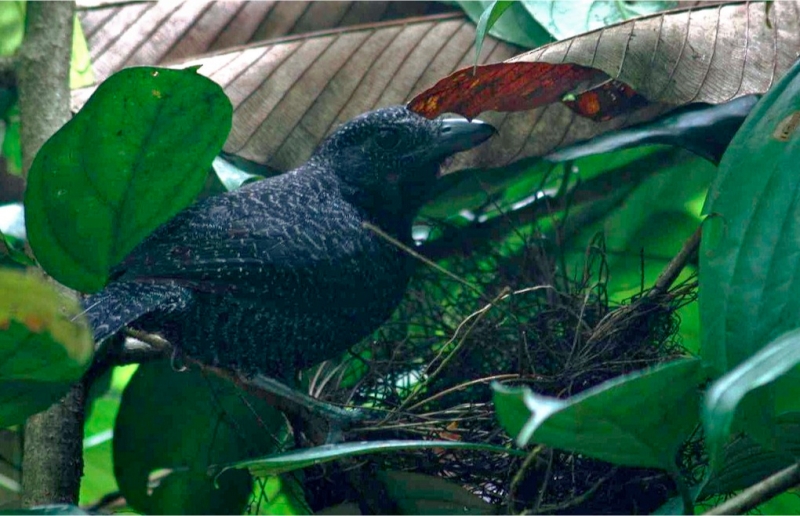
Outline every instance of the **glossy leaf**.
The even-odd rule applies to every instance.
[[[800,262],[800,177],[795,172],[800,153],[800,138],[796,130],[800,116],[800,66],[799,62],[786,75],[757,105],[733,140],[720,165],[720,172],[711,190],[704,210],[709,216],[705,224],[700,256],[700,309],[703,332],[701,354],[718,377],[735,371],[743,377],[725,376],[727,383],[719,384],[707,407],[706,424],[710,429],[709,443],[713,467],[720,466],[720,450],[731,430],[743,431],[771,449],[785,449],[788,436],[780,433],[776,417],[783,413],[800,410],[800,390],[797,370],[786,367],[793,355],[790,349],[780,349],[788,332],[797,328],[800,320],[800,299],[796,295]],[[771,341],[776,341],[771,351],[783,357],[782,363],[774,362],[760,351]]]
[[[56,292],[44,279],[14,270],[0,269],[0,428],[23,422],[29,416],[46,408],[66,393],[73,382],[79,379],[89,364],[94,350],[92,335],[81,316],[82,309],[76,301]]]
[[[168,361],[142,364],[124,391],[114,430],[113,450],[115,475],[121,492],[132,507],[141,512],[151,514],[202,514],[229,513],[242,510],[251,491],[251,477],[246,471],[232,471],[215,478],[206,474],[210,465],[229,462],[271,452],[281,445],[285,436],[284,417],[262,400],[241,393],[231,383],[195,370],[175,372]],[[159,471],[163,473],[153,488],[149,479]]]
[[[353,442],[338,444],[324,445],[313,448],[294,450],[281,454],[229,464],[220,473],[232,469],[249,469],[252,474],[258,476],[266,476],[284,473],[344,458],[368,454],[403,451],[411,451],[425,449],[453,449],[489,451],[500,453],[508,453],[522,456],[526,455],[518,451],[491,445],[450,441],[406,440],[390,440],[388,441],[371,441]]]
[[[266,176],[275,175],[267,167],[223,152],[221,155],[214,158],[212,165],[213,170],[224,187],[226,191],[236,190],[248,182],[255,181],[262,179]]]
[[[192,202],[201,189],[212,161],[219,152],[230,128],[231,105],[218,85],[190,70],[132,68],[120,72],[102,84],[80,112],[44,144],[31,167],[25,199],[28,236],[36,257],[45,270],[59,281],[79,291],[92,292],[103,287],[111,269],[153,230]]]
[[[800,176],[794,172],[800,156],[800,135],[792,124],[800,112],[800,62],[757,105],[732,142],[720,164],[720,171],[710,191],[704,211],[709,217],[705,224],[700,256],[700,309],[704,329],[702,355],[718,375],[728,372],[780,334],[797,327],[800,320],[800,297],[796,296],[798,278],[795,274],[800,265],[800,205],[797,192],[800,187]]]
[[[494,384],[494,401],[499,421],[521,446],[536,443],[580,453],[621,465],[644,467],[655,467],[672,470],[677,449],[698,421],[698,390],[703,378],[700,360],[687,359],[658,366],[608,381],[578,395],[564,400],[535,394],[527,387],[510,388]]]

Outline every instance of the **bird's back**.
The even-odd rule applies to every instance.
[[[162,303],[130,324],[148,331],[159,332],[189,355],[214,364],[278,375],[290,368],[305,367],[333,357],[376,329],[390,314],[402,296],[410,275],[408,258],[400,249],[363,227],[367,215],[339,196],[335,179],[303,168],[244,187],[237,191],[204,200],[181,213],[137,247],[116,271],[116,288],[128,284],[127,293],[138,290],[142,297],[153,298],[153,290],[180,293],[180,303]]]

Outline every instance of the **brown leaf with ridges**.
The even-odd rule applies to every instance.
[[[78,2],[78,14],[87,39],[95,75],[99,81],[125,66],[154,65],[189,58],[209,52],[222,51],[238,46],[293,35],[422,15],[447,12],[455,9],[437,2],[341,1],[222,1],[192,0],[179,2]]]
[[[617,24],[542,47],[510,59],[504,63],[477,67],[477,82],[468,90],[463,89],[464,75],[472,69],[459,70],[416,97],[408,104],[411,109],[432,118],[444,112],[455,112],[471,117],[488,110],[519,111],[541,107],[540,98],[520,97],[520,91],[536,91],[550,86],[561,92],[573,88],[568,67],[579,65],[602,71],[614,80],[613,87],[605,85],[583,100],[577,98],[574,107],[584,106],[597,119],[607,119],[626,113],[616,102],[635,98],[634,92],[650,103],[660,103],[678,106],[693,102],[722,103],[744,95],[765,92],[800,54],[800,19],[796,2],[778,2],[770,13],[769,25],[763,3],[738,3],[678,9]],[[544,65],[549,62],[555,68],[556,85],[534,68],[527,78],[528,85],[519,85],[525,79],[518,76],[521,63]],[[599,97],[604,93],[611,102],[609,110],[600,110]],[[639,100],[630,103],[631,110],[641,108],[646,102]],[[492,98],[470,93],[492,90]]]
[[[284,171],[306,160],[315,146],[336,124],[375,107],[401,103],[460,68],[472,69],[474,26],[460,16],[442,15],[327,32],[301,38],[297,36],[176,63],[178,67],[202,65],[200,72],[221,84],[234,103],[234,126],[225,150]],[[772,35],[764,24],[764,6],[741,4],[692,10],[691,14],[672,12],[611,27],[554,44],[509,60],[519,49],[488,37],[480,62],[543,62],[557,65],[566,61],[617,73],[623,83],[636,77],[632,63],[642,63],[647,72],[637,76],[654,78],[671,76],[684,80],[682,100],[673,96],[673,101],[710,100],[707,95],[715,92],[720,102],[739,95],[766,90],[785,70],[791,53],[800,51],[800,20],[796,15],[797,2],[776,3],[770,14],[777,36],[767,38],[776,51],[762,57],[755,50],[765,46],[754,40]],[[499,166],[524,158],[546,154],[557,147],[653,118],[677,106],[671,103],[655,103],[651,102],[641,109],[624,111],[608,120],[595,121],[581,116],[559,101],[532,110],[506,113],[484,112],[480,118],[497,126],[499,135],[473,151],[461,154],[451,163],[452,168]],[[710,13],[719,15],[713,25],[723,51],[692,58],[702,47],[680,30],[680,16],[691,18],[691,34]],[[582,94],[600,95],[611,77],[597,76],[594,80],[576,81],[571,92],[580,102]],[[658,89],[673,93],[677,88],[664,83],[658,88],[646,79],[637,94]],[[73,107],[79,107],[91,92],[78,90],[73,97]],[[740,67],[721,65],[722,54],[729,54],[727,61],[740,63]],[[738,36],[741,41],[739,53],[729,49]],[[701,71],[693,74],[686,68],[694,63]],[[700,90],[684,88],[691,83],[704,85]],[[697,75],[706,77],[706,81],[685,79]]]

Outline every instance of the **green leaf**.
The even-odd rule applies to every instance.
[[[378,480],[384,484],[388,495],[397,506],[402,514],[417,515],[436,514],[495,514],[497,507],[483,500],[465,489],[461,486],[438,477],[416,473],[400,471],[378,471],[377,476]]]
[[[737,373],[744,377],[726,376],[727,383],[718,385],[717,397],[710,398],[706,423],[713,432],[708,441],[714,467],[720,466],[720,447],[732,429],[745,432],[772,450],[783,448],[776,416],[783,412],[800,411],[800,371],[787,369],[786,364],[769,363],[769,357],[759,352],[764,346],[800,326],[800,298],[796,294],[800,286],[800,198],[800,178],[795,170],[800,154],[800,139],[796,130],[800,119],[800,62],[796,64],[759,102],[731,143],[721,162],[719,174],[709,194],[704,211],[709,216],[705,222],[700,257],[700,313],[703,332],[701,354],[716,376],[721,376],[746,363]],[[774,350],[787,361],[792,360],[790,351],[776,341]],[[747,375],[752,367],[754,378]]]
[[[218,178],[224,187],[226,191],[232,191],[237,189],[249,182],[256,181],[264,178],[264,174],[255,173],[240,166],[238,162],[234,162],[226,156],[220,155],[213,159],[212,167]]]
[[[325,445],[306,449],[294,450],[281,454],[229,464],[220,470],[220,474],[231,469],[248,469],[254,476],[266,476],[289,472],[324,463],[348,457],[395,451],[411,451],[434,448],[439,449],[454,449],[488,451],[513,454],[520,456],[527,455],[522,452],[497,446],[473,443],[446,441],[409,440],[389,440],[385,441],[367,441]]]
[[[571,0],[567,2],[556,0],[524,0],[520,2],[536,22],[557,39],[561,40],[636,17],[655,13],[676,7],[678,1],[655,1]]]
[[[28,238],[38,261],[55,279],[79,291],[94,292],[103,287],[113,266],[117,264],[146,236],[192,202],[203,186],[211,163],[221,148],[230,129],[232,107],[219,85],[191,71],[142,67],[123,69],[101,84],[80,112],[45,143],[31,167],[25,199]]]
[[[702,355],[718,376],[734,368],[779,335],[800,325],[800,296],[795,295],[800,287],[800,276],[795,273],[800,265],[800,176],[795,172],[800,155],[800,138],[796,131],[777,139],[783,124],[800,115],[800,63],[797,63],[759,102],[731,143],[720,164],[719,174],[711,188],[703,213],[710,215],[705,223],[700,256],[700,306],[703,331]]]
[[[478,64],[483,43],[488,31],[492,28],[505,11],[514,5],[514,0],[494,0],[491,4],[483,13],[480,18],[477,25],[475,46],[476,48],[474,66]]]
[[[44,280],[35,276],[14,270],[0,269],[0,427],[6,427],[23,422],[27,417],[46,408],[65,394],[73,382],[79,379],[89,364],[94,350],[94,342],[90,331],[80,316],[82,309],[76,301],[59,294]]]
[[[644,467],[657,467],[673,471],[677,449],[698,422],[698,390],[703,378],[700,359],[687,359],[658,366],[611,380],[566,400],[537,395],[526,387],[509,388],[498,384],[493,385],[496,413],[503,427],[516,438],[518,446],[525,446],[533,442],[582,454],[621,465]]]
[[[792,369],[800,362],[800,328],[787,333],[781,336],[712,384],[706,394],[702,414],[707,445],[710,452],[711,471],[715,471],[722,463],[723,448],[729,440],[731,427],[739,404],[746,395],[758,388],[767,385]]]
[[[488,31],[490,35],[513,44],[528,48],[533,48],[543,45],[552,41],[552,37],[528,13],[520,2],[513,2],[505,16],[498,18]],[[456,2],[475,23],[479,23],[481,16],[495,2],[492,0],[466,0]]]
[[[262,400],[240,392],[232,383],[197,371],[175,372],[167,360],[140,365],[124,392],[114,430],[113,450],[115,475],[121,492],[129,504],[138,511],[150,514],[224,514],[242,510],[251,491],[251,477],[246,471],[232,471],[220,476],[215,489],[215,479],[206,473],[212,464],[225,463],[273,452],[281,445],[286,435],[283,415]],[[148,481],[158,478],[154,488]]]

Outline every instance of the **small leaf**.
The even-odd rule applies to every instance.
[[[673,469],[677,449],[698,421],[698,388],[703,379],[700,359],[687,359],[658,366],[611,380],[566,400],[537,395],[526,387],[509,388],[498,384],[493,386],[496,411],[501,424],[516,438],[520,447],[534,442],[587,455],[621,465]]]
[[[348,457],[394,451],[413,451],[423,449],[454,449],[488,451],[524,456],[525,452],[491,445],[449,441],[402,440],[389,440],[387,441],[367,441],[325,445],[306,449],[294,450],[284,453],[256,459],[229,464],[220,470],[220,474],[232,468],[238,469],[247,468],[256,476],[268,476],[292,471]]]
[[[488,31],[492,28],[505,11],[514,5],[514,0],[494,0],[489,7],[485,9],[478,22],[476,32],[476,39],[475,44],[476,50],[474,66],[477,66],[479,60],[482,47]]]
[[[80,305],[75,301],[59,294],[43,279],[14,270],[0,269],[0,428],[20,423],[29,416],[46,408],[65,394],[73,382],[79,379],[89,364],[94,350],[94,342],[88,328],[79,315],[82,311]]]
[[[227,191],[232,191],[237,189],[249,182],[256,181],[264,178],[264,174],[266,167],[262,169],[257,168],[257,164],[248,161],[241,158],[237,160],[235,155],[227,155],[224,153],[213,159],[212,167],[219,180]]]
[[[84,292],[92,292],[103,288],[111,269],[151,232],[193,201],[204,185],[209,167],[223,145],[231,125],[231,104],[217,84],[191,71],[153,68],[130,68],[117,73],[102,84],[79,113],[47,141],[31,166],[25,200],[28,237],[37,259],[46,271],[63,284]]]
[[[702,413],[707,445],[710,453],[711,470],[715,471],[722,463],[722,454],[730,436],[730,431],[738,405],[747,394],[776,380],[800,363],[800,328],[782,335],[712,384],[706,394]]]

